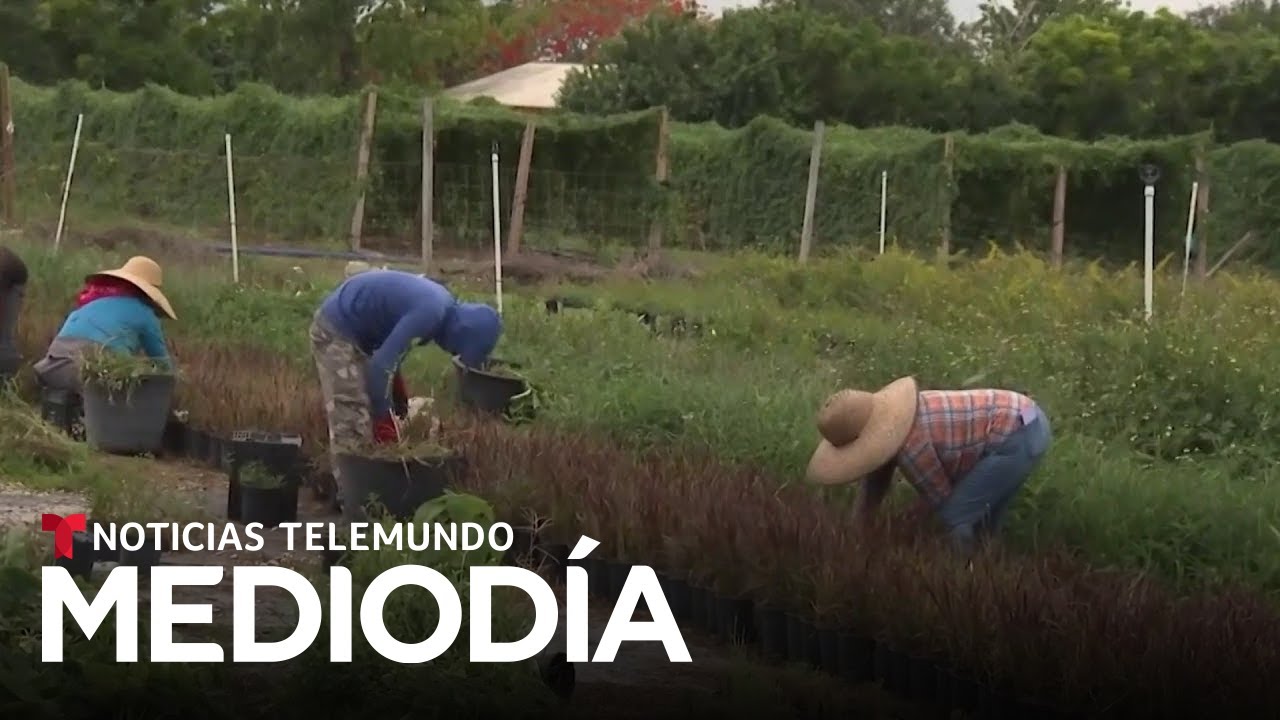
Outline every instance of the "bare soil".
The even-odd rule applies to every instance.
[[[591,253],[571,251],[522,248],[521,252],[503,258],[503,279],[514,284],[534,285],[566,282],[587,284],[618,277],[644,279],[698,277],[700,268],[673,260],[668,254],[626,253],[614,263],[606,264]],[[208,246],[222,239],[204,237],[194,232],[139,224],[125,225],[120,224],[81,229],[73,226],[64,230],[62,242],[68,246],[90,246],[113,252],[141,253],[166,262],[206,262],[219,254]],[[492,249],[464,248],[437,245],[434,256],[440,275],[477,282],[492,281],[494,276]],[[401,239],[367,238],[364,247],[372,263],[380,258],[415,257],[418,253],[418,244]],[[49,222],[37,221],[26,225],[24,232],[30,236],[53,237],[56,227]],[[251,237],[241,237],[241,245],[282,249],[297,246],[271,241],[260,242]]]

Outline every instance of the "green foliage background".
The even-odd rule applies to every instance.
[[[953,250],[981,251],[989,242],[1047,245],[1055,171],[1060,164],[1068,169],[1067,252],[1130,262],[1142,258],[1140,162],[1153,161],[1163,168],[1156,204],[1157,255],[1182,252],[1189,192],[1201,154],[1212,189],[1212,217],[1198,230],[1218,252],[1249,229],[1267,239],[1280,224],[1280,206],[1271,200],[1280,169],[1280,148],[1258,140],[1217,147],[1208,133],[1155,140],[1110,138],[1094,142],[1065,140],[1014,124],[983,134],[954,134],[952,183],[944,161],[944,136],[917,129],[831,127],[825,140],[815,221],[816,249],[873,242],[878,230],[881,173],[887,171],[889,241],[920,249],[936,247],[949,218]],[[45,89],[14,81],[15,117],[22,209],[27,215],[56,212],[78,112],[86,115],[72,193],[74,208],[207,229],[226,225],[224,132],[233,137],[238,223],[243,235],[289,241],[345,238],[356,194],[355,159],[364,97],[292,98],[253,83],[216,98],[190,98],[153,85],[130,94],[92,89],[76,81]],[[763,116],[733,131],[716,125],[671,123],[671,179],[664,187],[653,176],[661,113],[653,110],[603,117],[563,113],[540,115],[525,220],[532,233],[634,245],[642,243],[654,217],[666,225],[666,244],[712,249],[745,248],[793,253],[802,223],[812,133]],[[521,135],[528,116],[484,101],[464,104],[439,97],[435,102],[436,151],[435,214],[445,242],[482,243],[491,233],[490,151],[499,148],[502,215],[507,220]],[[366,201],[366,234],[414,237],[421,187],[421,97],[381,89]],[[1272,247],[1261,242],[1268,260],[1278,259]]]

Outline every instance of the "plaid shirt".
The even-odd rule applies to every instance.
[[[897,465],[926,502],[936,509],[951,493],[955,482],[970,471],[989,447],[1000,443],[1023,424],[1024,414],[1036,407],[1034,402],[1026,396],[1007,390],[983,389],[958,391],[920,391],[915,422],[896,458]]]

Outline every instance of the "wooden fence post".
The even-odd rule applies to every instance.
[[[521,245],[525,207],[526,203],[530,169],[536,131],[536,122],[530,119],[526,124],[522,139],[516,177],[516,181],[509,225],[509,231],[506,252],[513,254],[519,254]]]
[[[16,212],[16,166],[14,150],[14,131],[12,101],[9,70],[5,63],[0,62],[0,220],[9,225],[14,224]]]
[[[670,115],[667,107],[663,106],[660,110],[659,130],[658,141],[655,153],[655,179],[660,186],[665,186],[669,179],[669,171]],[[648,253],[652,255],[659,252],[663,244],[663,227],[666,221],[665,213],[661,213],[651,220],[648,238]]]
[[[433,102],[430,97],[425,97],[422,104],[421,194],[420,199],[420,230],[421,252],[423,273],[431,272],[433,262],[434,240],[433,234],[434,226],[433,206],[434,202],[434,145],[435,139]]]
[[[820,120],[815,123],[813,144],[811,150],[802,229],[799,257],[801,263],[807,262],[811,250],[813,227],[821,157],[825,133],[825,123]]]
[[[1195,162],[1198,184],[1198,192],[1196,200],[1196,218],[1193,230],[1197,243],[1197,256],[1195,261],[1196,275],[1198,279],[1203,280],[1208,277],[1208,235],[1210,207],[1210,178],[1204,160],[1203,150],[1197,152]]]
[[[353,251],[361,250],[366,193],[364,185],[367,177],[376,114],[377,90],[372,88],[365,98],[365,108],[359,141],[356,175],[358,193],[351,221],[350,238],[350,246]]]
[[[1067,171],[1065,166],[1060,164],[1057,168],[1053,206],[1051,248],[1051,262],[1053,268],[1058,269],[1062,268],[1065,234],[1065,211],[1067,187]]]
[[[954,200],[954,137],[948,132],[944,138],[943,171],[944,190],[943,194],[946,204],[941,220],[939,254],[944,263],[950,256],[952,236],[951,231],[951,213]]]

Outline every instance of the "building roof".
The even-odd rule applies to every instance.
[[[530,62],[447,89],[445,95],[464,101],[483,96],[491,97],[501,105],[520,108],[550,109],[556,107],[556,96],[568,73],[582,67],[579,63]]]

